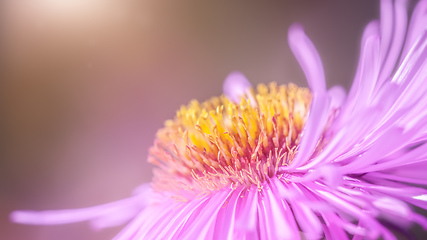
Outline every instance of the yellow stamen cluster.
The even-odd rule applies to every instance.
[[[240,103],[231,102],[226,96],[215,97],[203,103],[194,100],[187,106],[182,106],[173,120],[166,121],[165,127],[159,130],[154,145],[150,150],[149,161],[158,167],[154,172],[154,189],[180,192],[185,191],[208,192],[229,186],[233,188],[239,185],[257,185],[262,188],[261,183],[276,175],[278,168],[289,164],[293,159],[297,150],[302,129],[306,119],[311,101],[311,95],[308,89],[298,87],[292,84],[277,86],[274,82],[267,86],[262,84],[258,85],[256,91],[252,90],[252,98],[242,98]],[[251,103],[249,99],[254,99],[256,103]]]

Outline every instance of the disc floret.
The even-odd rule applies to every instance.
[[[224,95],[212,98],[202,103],[194,100],[187,106],[182,106],[173,120],[165,121],[165,127],[159,130],[154,145],[150,150],[149,161],[158,167],[154,172],[154,188],[160,191],[169,191],[182,193],[182,191],[209,192],[227,187],[234,188],[239,185],[250,186],[254,184],[262,189],[262,183],[277,175],[279,166],[289,165],[297,152],[302,130],[306,119],[311,101],[311,95],[308,89],[300,88],[293,84],[278,86],[275,82],[268,85],[259,84],[255,91],[251,89],[251,97],[241,99],[239,103],[233,102]]]

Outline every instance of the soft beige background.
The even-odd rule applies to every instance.
[[[127,197],[136,185],[151,180],[151,166],[146,163],[146,156],[156,131],[166,119],[171,118],[179,107],[193,99],[203,100],[221,93],[223,79],[231,70],[241,70],[254,83],[276,81],[280,83],[292,82],[306,86],[303,75],[287,46],[287,30],[292,22],[302,22],[318,49],[324,62],[328,85],[342,84],[348,87],[356,68],[360,38],[364,26],[372,19],[378,17],[378,2],[369,0],[358,1],[287,1],[264,3],[260,1],[227,1],[87,0],[3,0],[0,7],[1,27],[0,136],[0,239],[109,239],[121,229],[114,228],[94,233],[83,223],[60,226],[23,226],[9,223],[7,216],[13,209],[53,209],[86,207]]]

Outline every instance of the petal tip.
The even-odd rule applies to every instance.
[[[299,23],[295,23],[291,24],[288,31],[290,32],[288,33],[301,33],[301,32],[303,33],[304,32],[304,28],[303,24]]]
[[[234,102],[239,102],[240,98],[246,95],[248,90],[252,87],[251,83],[248,80],[244,74],[238,71],[234,71],[227,75],[227,76],[224,82],[223,87],[223,91],[226,96],[231,100]]]
[[[29,215],[29,212],[25,211],[14,211],[9,214],[9,220],[14,223],[24,223],[28,222],[29,218],[31,218],[31,212]]]

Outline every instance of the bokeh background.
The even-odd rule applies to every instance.
[[[136,186],[151,179],[151,166],[145,161],[156,132],[166,119],[172,118],[179,107],[193,99],[203,100],[221,94],[223,79],[231,70],[243,71],[253,84],[262,82],[295,83],[306,86],[304,77],[287,44],[287,31],[291,23],[301,22],[321,54],[329,86],[340,84],[348,88],[356,68],[360,39],[364,26],[371,20],[379,17],[379,2],[370,0],[356,1],[280,1],[266,3],[259,1],[204,1],[194,0],[172,1],[142,0],[2,0],[0,4],[1,31],[0,128],[0,239],[28,239],[111,239],[121,227],[94,232],[84,223],[55,226],[28,226],[9,223],[8,214],[15,209],[33,209],[38,210],[87,207],[127,197]]]

